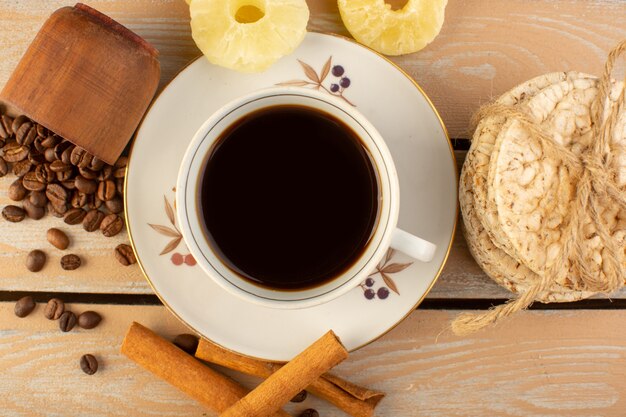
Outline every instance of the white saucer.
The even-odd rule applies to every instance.
[[[415,82],[392,63],[374,52],[346,38],[310,32],[299,48],[262,74],[243,74],[211,65],[205,58],[197,59],[186,68],[166,87],[153,104],[140,127],[132,149],[126,180],[126,216],[131,240],[143,272],[158,296],[173,313],[198,333],[226,348],[252,357],[281,361],[290,359],[330,329],[335,331],[349,350],[355,350],[373,341],[391,329],[417,307],[439,276],[449,252],[457,220],[457,173],[452,148],[441,120],[429,100]],[[315,89],[325,64],[332,57],[331,67],[341,65],[350,81],[349,87],[338,92],[357,107],[379,130],[392,152],[400,178],[401,200],[399,227],[437,244],[438,250],[431,263],[414,262],[401,253],[388,253],[382,273],[373,271],[371,289],[365,283],[340,298],[320,306],[299,310],[276,310],[248,303],[226,292],[211,280],[191,258],[174,222],[174,187],[179,166],[186,148],[197,129],[215,111],[230,100],[258,89],[287,82]],[[330,93],[330,86],[340,80],[330,72],[320,83]],[[389,288],[387,297],[366,299],[366,290],[385,292],[381,287]]]

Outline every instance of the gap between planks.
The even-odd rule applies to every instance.
[[[52,298],[58,298],[68,303],[78,303],[96,305],[147,306],[159,306],[163,305],[157,296],[152,294],[113,294],[91,293],[74,293],[30,291],[0,291],[0,302],[14,302],[25,296],[30,296],[38,303],[45,303]],[[418,309],[423,310],[486,310],[494,306],[506,303],[509,298],[495,298],[491,299],[481,298],[440,298],[428,297],[419,305]],[[567,303],[535,303],[527,309],[531,310],[626,310],[626,299],[606,299],[593,298]],[[372,300],[368,302],[375,303],[379,301]]]

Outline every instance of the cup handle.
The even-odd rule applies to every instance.
[[[437,246],[434,244],[398,228],[396,228],[393,233],[391,243],[391,247],[417,260],[424,262],[429,262],[433,259]]]

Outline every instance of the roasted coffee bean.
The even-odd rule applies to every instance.
[[[122,178],[118,179],[116,179],[116,189],[118,194],[122,197],[123,197],[124,193],[124,179]]]
[[[76,145],[71,144],[69,147],[64,150],[61,156],[61,161],[62,161],[67,164],[71,164],[71,155],[75,146]]]
[[[20,126],[24,124],[25,123],[31,123],[31,121],[27,116],[23,115],[20,115],[13,119],[11,127],[13,133],[16,133]]]
[[[61,203],[52,201],[51,204],[56,212],[58,213],[58,217],[63,217],[68,210],[69,208],[67,203]]]
[[[83,228],[88,232],[92,232],[99,229],[100,225],[105,216],[106,215],[102,212],[96,209],[92,209],[86,214],[83,220]]]
[[[57,248],[63,250],[67,249],[69,245],[69,237],[62,231],[56,228],[50,228],[47,232],[47,238],[48,242]]]
[[[2,177],[6,175],[8,173],[9,169],[9,168],[6,162],[3,158],[0,158],[0,177]]]
[[[319,413],[314,409],[306,409],[298,416],[301,417],[319,417]]]
[[[4,139],[6,139],[10,137],[13,133],[12,127],[13,119],[6,115],[1,115],[0,118],[0,137]]]
[[[13,164],[13,171],[14,175],[18,177],[22,177],[24,176],[31,170],[32,166],[31,162],[27,159],[20,161]]]
[[[41,142],[44,147],[47,148],[52,148],[52,149],[58,144],[61,142],[61,138],[58,135],[50,134],[48,136],[44,138]]]
[[[74,190],[70,203],[73,208],[81,208],[88,204],[90,200],[89,198],[90,196],[77,190]]]
[[[15,142],[12,142],[7,144],[2,148],[3,152],[3,159],[7,162],[15,163],[23,160],[27,158],[29,151],[29,147],[27,146],[21,145]]]
[[[86,311],[78,316],[78,324],[80,328],[87,329],[93,329],[101,322],[102,318],[100,314],[94,311]]]
[[[125,177],[126,167],[116,167],[113,172],[113,176],[118,179],[120,178],[124,178]]]
[[[199,339],[196,335],[190,334],[178,334],[174,339],[172,343],[187,353],[193,355],[195,355],[199,343]]]
[[[298,403],[302,402],[306,399],[308,394],[306,390],[302,390],[291,399],[290,402],[294,403]]]
[[[54,148],[47,148],[44,152],[44,157],[46,161],[51,162],[55,161],[56,159],[54,151]]]
[[[69,191],[75,190],[75,182],[73,178],[68,179],[70,180],[63,181],[62,180],[61,185]]]
[[[34,141],[37,135],[36,127],[29,121],[25,121],[27,122],[22,123],[15,132],[16,141],[21,145],[31,145]]]
[[[21,116],[16,117],[13,122],[12,124],[12,128],[15,135],[16,137],[20,131],[25,129],[28,130],[32,127],[33,127],[33,122],[27,117],[23,115],[19,115]],[[36,134],[36,130],[35,128],[35,132]],[[22,135],[23,137],[23,132]]]
[[[116,214],[120,213],[124,210],[123,203],[122,199],[118,196],[117,196],[112,199],[108,201],[105,202],[105,205],[108,210],[112,213]]]
[[[22,140],[21,144],[29,146],[33,145],[36,138],[37,138],[37,134],[36,129],[31,127],[24,135],[22,138]],[[16,140],[17,140],[19,144],[20,142],[18,139],[19,136],[16,133]]]
[[[37,137],[36,137],[34,142],[31,148],[31,155],[33,150],[32,151],[33,146],[37,153],[42,154],[45,152],[46,148],[42,143],[44,139],[44,138],[39,136]]]
[[[24,188],[22,179],[16,179],[9,187],[8,192],[8,196],[11,200],[15,201],[19,201],[23,200],[26,196],[29,191]]]
[[[62,171],[56,173],[56,178],[58,182],[63,182],[68,181],[72,179],[74,174],[73,173],[72,171]]]
[[[135,255],[132,249],[129,245],[125,244],[119,244],[115,249],[115,257],[122,265],[127,266],[137,263]]]
[[[47,212],[55,217],[56,217],[60,218],[64,216],[64,214],[58,211],[52,203],[48,202],[47,207]]]
[[[80,267],[82,262],[81,263],[81,258],[77,255],[73,254],[69,254],[62,257],[60,262],[62,269],[67,270],[74,270]]]
[[[14,312],[17,317],[23,318],[29,315],[33,311],[36,306],[35,302],[31,296],[26,296],[19,299],[16,303],[14,308]]]
[[[50,163],[45,163],[41,165],[38,165],[35,169],[35,175],[38,181],[46,186],[48,183],[54,182],[56,178],[56,174],[50,169]]]
[[[28,253],[25,264],[28,270],[32,272],[36,272],[40,271],[44,267],[47,260],[47,256],[43,251],[39,250],[33,250]]]
[[[89,199],[88,200],[87,207],[92,210],[94,209],[98,209],[103,205],[103,201],[99,198],[98,198],[96,194],[95,194],[88,195]]]
[[[81,168],[90,168],[93,158],[93,156],[86,151],[86,150],[78,146],[73,149],[70,160],[72,164]]]
[[[73,312],[69,311],[64,311],[59,318],[59,327],[62,332],[68,332],[72,330],[75,326],[77,322],[76,316]]]
[[[73,168],[71,164],[66,163],[61,160],[54,160],[54,161],[50,163],[50,169],[55,173],[68,171],[72,172]]]
[[[82,208],[73,208],[68,210],[66,214],[64,219],[65,223],[70,225],[74,225],[82,223],[86,213]]]
[[[105,166],[105,162],[94,156],[90,163],[89,168],[94,171],[99,171]]]
[[[88,180],[93,180],[99,178],[99,173],[88,168],[79,168],[79,172],[81,176]]]
[[[128,157],[126,156],[122,156],[118,158],[114,165],[115,168],[125,168],[127,165],[128,161]]]
[[[75,179],[75,183],[76,189],[83,193],[88,194],[92,194],[96,192],[98,188],[96,181],[87,179],[81,175],[78,175]]]
[[[9,205],[4,207],[2,211],[2,215],[4,219],[10,222],[20,222],[26,217],[26,212],[20,207],[13,205]]]
[[[54,147],[55,159],[60,160],[62,160],[62,156],[64,152],[68,149],[72,147],[72,143],[64,140],[60,142]]]
[[[62,205],[65,204],[68,198],[68,194],[66,190],[62,186],[58,184],[48,184],[46,188],[46,196],[51,203],[57,208]]]
[[[26,190],[33,191],[42,191],[46,189],[46,184],[41,178],[37,176],[37,172],[30,171],[24,176],[22,180],[22,185]]]
[[[77,208],[85,207],[89,202],[93,201],[93,195],[82,193],[78,190],[74,190],[74,192],[72,195],[72,199],[71,203],[72,207]]]
[[[50,163],[50,169],[54,172],[68,171],[72,171],[72,166],[63,162],[59,160],[56,160]]]
[[[107,237],[111,237],[116,235],[123,229],[124,225],[124,220],[116,214],[109,214],[103,218],[100,225],[100,229],[103,235]]]
[[[35,206],[44,208],[46,205],[48,200],[47,199],[44,192],[38,191],[34,191],[30,193],[29,198],[30,202]]]
[[[46,162],[43,152],[45,152],[45,148],[42,152],[35,152],[31,149],[28,156],[28,160],[32,165],[37,166],[42,164]]]
[[[81,369],[84,373],[88,375],[92,375],[96,373],[98,369],[98,361],[92,354],[86,354],[81,357],[80,361],[80,365]]]
[[[97,178],[99,181],[103,181],[111,179],[113,179],[113,167],[109,165],[105,165],[99,173]]]
[[[86,150],[81,147],[76,146],[73,150],[70,161],[72,165],[77,166],[78,166],[84,156],[88,154]]]
[[[46,137],[49,135],[49,131],[42,125],[38,124],[36,125],[37,135],[41,137]]]
[[[58,320],[65,311],[65,306],[63,301],[57,298],[53,298],[49,300],[44,309],[44,315],[47,319],[52,320]]]
[[[97,196],[100,200],[105,201],[111,200],[115,196],[116,192],[116,183],[111,180],[105,180],[107,181],[100,182],[98,186],[97,192]]]
[[[36,206],[29,200],[31,199],[25,199],[22,204],[23,204],[23,208],[30,219],[37,220],[43,218],[46,212],[44,208]]]

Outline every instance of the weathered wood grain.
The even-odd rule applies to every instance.
[[[125,233],[112,238],[106,238],[98,232],[90,233],[85,232],[80,225],[74,226],[65,225],[61,219],[48,216],[37,222],[27,219],[18,225],[0,220],[0,291],[28,291],[96,293],[129,294],[151,294],[152,290],[144,278],[138,266],[123,267],[114,259],[113,250],[118,243],[128,243],[128,238]],[[493,282],[480,268],[473,259],[461,234],[460,219],[455,238],[449,258],[441,275],[427,298],[448,299],[499,299],[511,297],[511,293]],[[36,248],[44,249],[49,255],[48,265],[39,273],[31,273],[23,266],[27,252]],[[66,251],[61,251],[48,244],[45,238],[45,231],[51,227],[58,227],[66,231],[73,241],[72,246]],[[60,257],[70,250],[82,256],[86,264],[76,271],[63,271],[58,264]],[[13,203],[6,196],[6,191],[13,179],[12,175],[0,178],[0,207]],[[459,171],[464,159],[466,151],[455,151]],[[625,288],[610,297],[614,299],[626,298]],[[594,298],[607,298],[603,295]]]
[[[430,45],[418,53],[392,59],[420,83],[438,108],[452,136],[465,136],[470,115],[479,105],[509,89],[514,85],[541,73],[574,69],[590,73],[600,73],[607,51],[626,36],[623,18],[626,13],[626,3],[620,0],[538,0],[531,3],[524,0],[451,0],[447,6],[445,23],[439,37]],[[123,23],[153,43],[161,53],[162,83],[167,82],[192,58],[200,54],[190,36],[188,8],[183,0],[93,0],[89,4]],[[49,14],[57,8],[76,3],[70,0],[8,1],[0,3],[0,20],[3,26],[0,36],[0,43],[3,47],[3,59],[0,63],[0,85],[4,84],[27,46]],[[349,35],[342,23],[334,0],[308,0],[311,11],[310,29]]]
[[[85,231],[81,225],[67,225],[60,219],[47,214],[43,219],[36,221],[27,218],[19,223],[11,223],[0,218],[0,291],[26,291],[30,290],[43,291],[111,293],[149,293],[151,290],[137,265],[123,266],[115,259],[114,248],[121,243],[130,243],[126,231],[110,238],[104,237],[100,231],[89,233]],[[45,267],[39,273],[33,273],[27,270],[24,263],[28,252],[34,249],[40,249],[47,253],[48,259]],[[52,246],[46,239],[46,231],[53,227],[61,229],[70,237],[70,245],[67,250],[62,251]],[[74,253],[80,256],[83,263],[79,269],[72,271],[65,271],[60,266],[60,258],[69,253]],[[7,198],[7,188],[16,178],[11,174],[0,178],[0,207],[10,204],[21,205]]]
[[[336,373],[352,381],[387,392],[377,411],[378,416],[566,416],[622,416],[626,405],[626,335],[618,330],[626,318],[626,311],[524,312],[495,328],[468,338],[458,338],[441,332],[456,313],[418,310],[399,326],[375,343],[351,354],[350,358],[336,369]],[[18,319],[12,314],[13,304],[0,302],[0,381],[1,415],[9,417],[56,416],[146,416],[213,415],[192,400],[118,354],[124,333],[133,319],[168,337],[185,331],[184,327],[162,307],[72,305],[71,310],[79,312],[90,308],[101,313],[105,319],[97,329],[60,333],[56,323],[44,319],[41,304],[28,318]],[[317,408],[324,417],[345,415],[329,405],[310,396],[303,404],[289,404],[286,409],[294,414],[308,407]],[[85,353],[93,353],[100,362],[100,370],[93,376],[84,375],[79,367],[79,357]],[[249,387],[253,387],[258,380],[229,373]]]
[[[626,36],[626,28],[619,16],[626,16],[626,2],[601,0],[540,0],[530,3],[523,0],[451,0],[446,11],[446,22],[440,36],[424,50],[415,54],[393,59],[422,85],[441,113],[453,137],[464,137],[469,116],[480,104],[508,89],[515,84],[538,74],[550,71],[573,69],[594,73],[599,72],[605,55],[612,45]],[[25,251],[46,245],[43,235],[48,226],[60,224],[56,218],[38,222],[28,221],[14,226],[0,220],[0,290],[27,290],[112,293],[151,293],[150,289],[137,267],[121,268],[107,252],[117,244],[117,239],[109,240],[97,234],[87,235],[78,226],[69,229],[76,239],[76,246],[87,259],[87,266],[69,274],[51,267],[38,274],[28,274],[22,264]],[[90,5],[112,16],[153,43],[161,52],[162,74],[161,85],[167,82],[188,62],[199,53],[190,36],[188,9],[183,0],[93,0]],[[24,51],[47,16],[57,8],[76,3],[69,0],[47,1],[13,1],[0,3],[0,21],[4,27],[0,34],[0,43],[3,47],[3,58],[0,62],[0,85],[4,84]],[[462,238],[457,237],[446,268],[430,296],[438,298],[501,298],[510,295],[488,279],[473,261]],[[333,0],[311,0],[311,29],[346,34]],[[0,179],[0,205],[8,204],[5,190],[13,179],[6,177]],[[457,152],[459,167],[464,152]],[[51,266],[59,256],[55,251],[51,260]],[[613,297],[626,297],[626,291]]]

